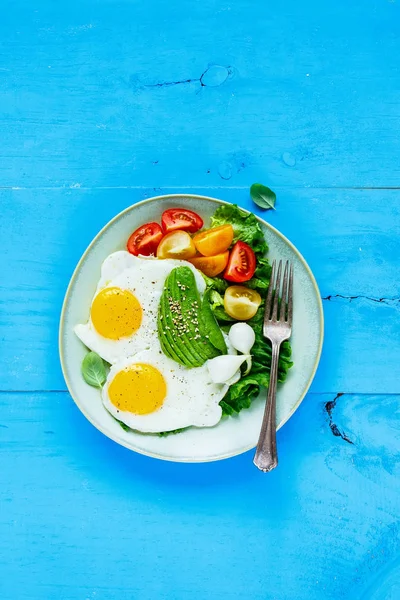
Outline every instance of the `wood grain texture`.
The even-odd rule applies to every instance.
[[[400,352],[399,318],[400,298],[399,280],[400,230],[400,191],[350,190],[338,192],[334,190],[278,190],[277,212],[264,213],[265,217],[290,238],[304,255],[314,272],[325,300],[326,338],[323,357],[313,390],[319,392],[332,392],[399,393],[398,356]],[[0,193],[2,212],[8,232],[3,244],[5,255],[1,299],[2,311],[0,348],[4,373],[0,383],[2,390],[64,390],[65,386],[58,363],[57,331],[62,302],[68,281],[81,254],[99,229],[119,211],[140,199],[172,190],[32,190],[4,191]],[[257,207],[249,199],[248,189],[219,188],[204,190],[193,190],[235,202],[254,211]]]
[[[171,598],[175,600],[217,598],[256,600],[335,600],[361,597],[363,590],[399,552],[398,506],[399,502],[400,429],[397,416],[400,396],[341,396],[331,414],[340,431],[345,431],[354,444],[332,435],[326,408],[333,395],[310,395],[279,435],[280,467],[267,478],[252,467],[250,453],[219,463],[192,465],[165,463],[139,456],[111,442],[94,429],[78,411],[67,393],[7,394],[0,395],[0,440],[8,460],[2,465],[0,529],[3,533],[0,560],[7,576],[0,579],[2,599],[112,600]]]
[[[2,186],[116,186],[218,185],[224,178],[239,186],[268,175],[272,185],[325,186],[398,186],[400,180],[399,69],[400,39],[398,35],[400,3],[380,0],[318,2],[287,0],[279,6],[270,2],[204,0],[185,7],[179,2],[86,0],[66,4],[43,0],[35,5],[25,0],[6,2],[0,25],[0,80],[2,92],[0,132],[0,178]]]
[[[0,200],[1,217],[0,354],[0,600],[257,600],[384,600],[400,598],[399,498],[400,432],[399,406],[400,306],[400,71],[399,0],[271,2],[204,0],[191,3],[129,0],[83,0],[79,2],[4,0],[0,22]],[[299,248],[314,271],[324,299],[326,335],[321,365],[309,396],[278,435],[280,466],[266,477],[253,468],[251,453],[220,463],[197,465],[167,464],[131,453],[103,437],[79,413],[65,389],[58,362],[57,329],[63,296],[77,260],[98,230],[120,210],[146,197],[172,192],[204,193],[252,208],[247,189],[256,180],[271,186],[278,194],[277,210],[265,216]]]

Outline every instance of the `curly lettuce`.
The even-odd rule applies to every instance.
[[[252,356],[252,367],[250,372],[230,387],[226,395],[220,403],[224,416],[239,413],[242,409],[249,408],[260,393],[261,389],[269,386],[272,356],[271,343],[263,336],[262,331],[264,312],[264,305],[262,304],[253,318],[247,322],[254,328],[256,340],[251,352]],[[252,247],[256,255],[257,265],[253,278],[244,284],[247,287],[257,290],[264,299],[269,285],[272,270],[268,260],[265,256],[268,246],[258,220],[253,214],[242,211],[235,205],[223,205],[217,209],[211,221],[213,227],[229,223],[234,227],[234,242],[240,240],[245,242]],[[225,312],[223,299],[223,295],[228,285],[221,277],[206,278],[207,287],[211,288],[210,297],[211,307],[218,322],[223,330],[229,330],[230,325],[235,321]],[[284,382],[292,365],[290,344],[287,340],[281,346],[278,370],[278,382]]]
[[[248,281],[244,284],[246,287],[251,288],[256,290],[262,295],[264,295],[268,288],[272,270],[272,268],[267,258],[262,257],[257,259],[257,266],[253,278]]]

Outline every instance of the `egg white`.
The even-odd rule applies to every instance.
[[[175,267],[184,265],[189,267],[193,271],[199,293],[203,294],[206,286],[203,278],[194,266],[186,261],[167,259],[162,260],[153,258],[136,257],[125,251],[119,251],[107,257],[102,266],[100,279],[97,287],[95,297],[100,290],[109,287],[117,287],[129,291],[136,297],[140,304],[143,312],[141,325],[132,335],[115,340],[106,338],[97,332],[90,318],[87,323],[77,325],[74,330],[79,339],[91,350],[97,353],[106,361],[113,364],[124,357],[131,356],[142,350],[153,348],[160,351],[157,329],[157,317],[159,301],[161,296],[166,278]]]
[[[180,365],[163,354],[161,350],[150,349],[140,352],[131,357],[124,358],[112,366],[102,391],[102,399],[104,406],[112,416],[126,424],[130,428],[146,433],[155,433],[173,430],[190,426],[203,427],[215,426],[220,420],[223,413],[219,403],[226,393],[227,385],[212,383],[206,364],[200,367],[189,369]],[[116,374],[134,363],[143,363],[151,365],[159,370],[163,375],[167,388],[167,394],[163,404],[157,411],[146,415],[139,415],[117,409],[115,405],[110,401],[108,389]]]

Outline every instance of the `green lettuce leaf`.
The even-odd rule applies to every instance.
[[[269,383],[269,377],[261,374],[254,375],[250,374],[242,378],[235,384],[231,386],[223,399],[220,403],[222,410],[222,414],[228,416],[239,413],[243,409],[249,408],[252,402],[259,394],[262,385],[263,386],[267,387]]]
[[[244,284],[247,287],[257,290],[260,294],[265,296],[269,285],[272,269],[267,258],[261,258],[263,257],[257,259],[257,265],[255,273],[253,278]]]
[[[254,214],[245,212],[236,205],[221,205],[216,211],[211,219],[211,226],[215,227],[229,223],[233,226],[234,232],[234,242],[240,240],[251,246],[257,257],[263,256],[266,252],[268,248],[265,238],[258,221]]]
[[[223,294],[228,286],[229,284],[227,281],[220,277],[217,277],[211,278],[207,276],[203,273],[201,273],[206,283],[207,287],[208,288],[212,288],[210,289],[215,290],[221,294]]]
[[[211,289],[210,296],[209,294],[211,308],[217,321],[221,324],[221,322],[234,322],[235,320],[227,314],[224,308],[223,296],[215,290]]]

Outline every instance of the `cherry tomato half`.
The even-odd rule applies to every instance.
[[[164,259],[169,258],[185,260],[194,257],[196,253],[196,249],[192,239],[186,231],[176,230],[165,235],[159,245],[157,251],[157,258]]]
[[[224,252],[229,248],[232,243],[234,235],[234,231],[231,224],[226,224],[196,234],[193,239],[195,245],[198,251],[204,256],[214,256]]]
[[[156,253],[157,248],[163,236],[163,231],[158,223],[153,222],[144,225],[140,227],[132,233],[127,242],[127,248],[130,253],[136,256],[140,254],[141,255],[148,256]]]
[[[198,269],[203,272],[206,276],[210,277],[214,277],[221,273],[226,267],[228,262],[229,252],[228,251],[221,253],[214,256],[197,256],[188,260]]]
[[[254,274],[256,267],[256,258],[254,252],[250,246],[242,241],[237,241],[232,249],[227,267],[223,275],[226,280],[239,283],[250,280]]]
[[[247,288],[244,286],[233,285],[235,286],[230,286],[226,289],[224,297],[224,307],[226,312],[235,319],[240,320],[248,320],[255,316],[262,301],[260,294],[255,290]]]
[[[203,227],[203,221],[197,213],[186,209],[176,208],[165,210],[161,219],[164,232],[170,232],[176,230],[186,231],[193,234]]]

